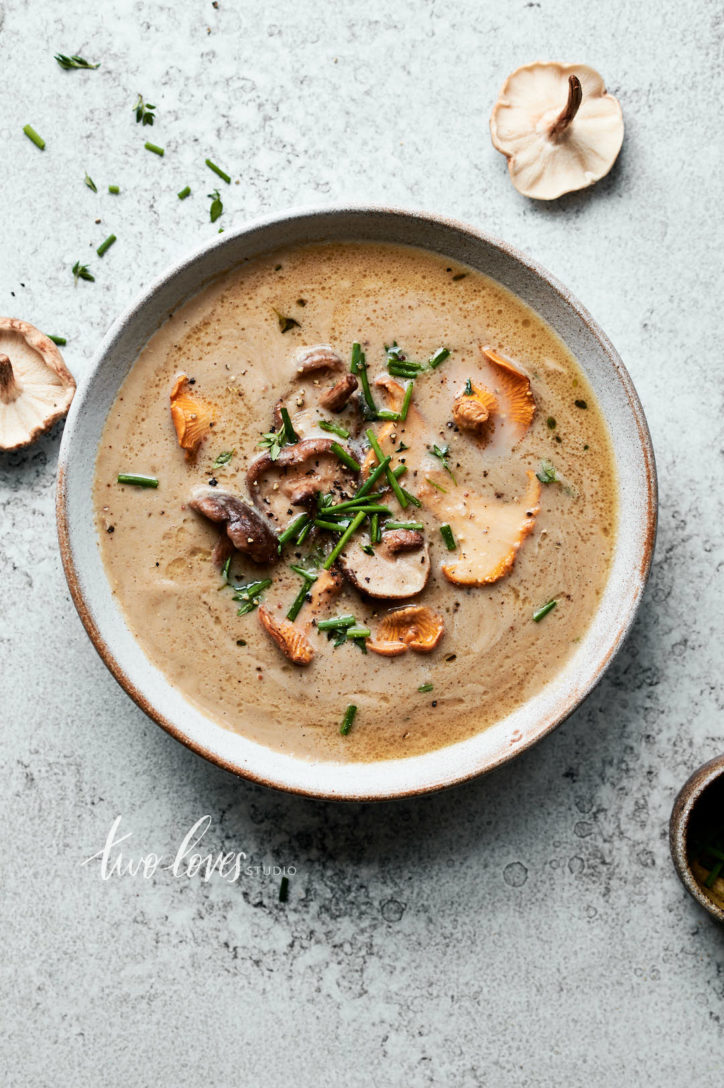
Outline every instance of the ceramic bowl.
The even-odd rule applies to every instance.
[[[466,225],[427,214],[375,207],[332,208],[289,212],[253,222],[234,232],[226,232],[168,270],[115,322],[95,356],[90,373],[76,395],[65,428],[59,463],[57,508],[61,553],[71,593],[84,625],[106,665],[139,706],[172,735],[203,756],[240,775],[274,787],[318,797],[361,800],[400,797],[439,789],[481,774],[514,758],[559,725],[583,700],[603,674],[631,627],[649,571],[656,531],[656,475],[650,437],[641,405],[625,367],[609,340],[578,301],[544,269],[508,245]],[[583,366],[609,425],[618,472],[619,526],[610,576],[592,624],[565,667],[538,694],[495,725],[466,741],[426,754],[375,763],[307,761],[267,749],[221,727],[190,703],[147,658],[133,637],[114,598],[101,561],[92,508],[93,466],[104,423],[118,390],[141,349],[170,313],[214,277],[245,259],[282,246],[313,241],[350,239],[395,242],[423,247],[483,271],[517,294],[552,326]]]
[[[688,836],[692,818],[705,793],[719,780],[718,786],[724,794],[724,754],[705,763],[692,774],[680,791],[675,801],[670,821],[670,848],[675,867],[683,884],[696,901],[720,922],[724,922],[724,909],[712,900],[701,887],[691,869],[688,850]]]

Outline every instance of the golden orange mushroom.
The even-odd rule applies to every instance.
[[[201,443],[208,434],[212,423],[216,420],[216,412],[213,406],[199,396],[191,393],[189,380],[183,372],[177,376],[170,394],[171,414],[179,445],[186,453],[186,458],[190,460],[194,457]]]
[[[498,391],[502,393],[506,403],[504,408],[498,408],[499,413],[507,418],[513,428],[515,442],[519,441],[526,433],[533,419],[536,407],[531,388],[530,378],[509,360],[487,347],[481,347],[481,352],[485,360],[494,368]]]
[[[375,638],[366,640],[368,649],[383,656],[396,656],[405,652],[409,649],[421,653],[429,653],[437,647],[444,634],[444,618],[426,606],[409,606],[389,613],[380,621]]]
[[[470,382],[470,392],[464,391],[454,399],[452,412],[454,421],[460,429],[482,435],[491,416],[498,408],[497,399],[488,389]]]
[[[295,624],[285,618],[274,616],[265,606],[258,606],[258,617],[262,626],[286,657],[294,664],[303,666],[309,664],[313,659],[315,652],[305,635]]]

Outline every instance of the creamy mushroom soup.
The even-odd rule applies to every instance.
[[[95,499],[101,548],[109,579],[131,629],[149,657],[188,698],[220,724],[270,747],[310,759],[375,760],[422,753],[472,736],[520,705],[554,677],[590,625],[607,577],[615,529],[615,471],[606,427],[582,370],[552,330],[515,296],[485,276],[428,252],[402,246],[355,242],[289,248],[243,263],[174,312],[146,346],[123,384],[105,428],[96,466]]]

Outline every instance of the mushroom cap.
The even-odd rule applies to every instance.
[[[342,463],[332,451],[333,439],[323,438],[310,438],[282,448],[275,461],[268,452],[254,459],[247,470],[247,482],[254,504],[261,509],[279,526],[285,525],[297,512],[292,507],[305,505],[317,491],[337,494],[341,500],[352,491],[356,480],[356,474]]]
[[[418,653],[430,653],[438,646],[444,634],[445,628],[443,617],[426,606],[409,606],[389,613],[380,621],[375,639],[368,639],[366,643],[368,649],[383,656],[396,656],[405,652],[408,648]]]
[[[28,445],[66,414],[75,393],[76,383],[66,366],[58,347],[44,334],[30,324],[19,319],[0,317],[0,450],[14,450]]]
[[[338,563],[346,577],[360,592],[375,599],[394,600],[404,600],[417,595],[424,589],[430,574],[429,546],[424,542],[413,551],[396,551],[385,546],[384,536],[382,543],[377,546],[373,555],[367,554],[360,546],[360,538],[355,538],[339,557]],[[362,542],[369,546],[369,539],[362,537]]]
[[[503,424],[508,426],[512,434],[513,444],[519,442],[528,430],[535,414],[536,407],[529,376],[508,359],[487,347],[480,347],[484,359],[493,367],[495,378],[494,387],[499,396],[495,409]]]
[[[452,410],[453,419],[460,429],[471,432],[480,436],[485,433],[489,419],[498,407],[495,396],[486,387],[470,382],[472,393],[461,392],[454,400]]]
[[[187,505],[213,522],[224,524],[227,536],[234,547],[258,564],[272,564],[278,560],[278,544],[276,536],[264,518],[254,509],[242,500],[230,493],[213,487],[197,487]]]
[[[201,443],[208,434],[211,425],[216,419],[215,407],[198,395],[190,392],[190,384],[186,375],[181,373],[176,378],[170,394],[171,414],[179,445],[185,450],[187,459],[193,459]]]
[[[516,69],[506,80],[491,114],[490,128],[493,145],[507,157],[511,180],[518,191],[532,199],[553,200],[568,192],[584,188],[593,184],[609,172],[619,153],[623,141],[624,125],[621,107],[617,99],[607,92],[601,75],[588,65],[567,65],[556,62],[535,62]],[[568,101],[570,75],[580,80],[582,98],[578,111],[561,133],[551,132]]]

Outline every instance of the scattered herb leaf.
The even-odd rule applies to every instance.
[[[547,421],[547,424],[548,428],[552,430],[556,428],[556,422],[555,418],[551,417],[548,417],[546,423]]]
[[[279,311],[274,308],[274,313],[276,314],[280,331],[283,334],[296,327],[301,327],[300,322],[291,317],[285,316]]]
[[[215,222],[219,219],[223,212],[223,204],[218,189],[207,195],[211,202],[209,211],[211,224]]]
[[[136,122],[144,126],[153,126],[155,119],[154,111],[156,107],[152,104],[144,102],[143,96],[139,92],[136,102],[132,108],[135,113]]]
[[[261,594],[272,585],[272,579],[264,579],[250,582],[235,589],[232,599],[240,605],[236,615],[240,616],[245,615],[257,608],[260,602]]]
[[[545,459],[541,461],[540,467],[536,474],[539,481],[544,484],[549,484],[558,481],[557,471],[551,461]]]
[[[56,54],[54,58],[61,68],[66,70],[77,69],[81,69],[94,70],[100,67],[100,62],[94,64],[77,55],[68,56],[61,54]]]
[[[449,446],[447,445],[441,447],[436,444],[429,448],[432,455],[439,459],[443,468],[450,476],[455,484],[457,484],[456,478],[448,462]]]
[[[120,189],[118,185],[109,184],[108,189],[109,194],[117,195],[120,193]]]
[[[216,468],[220,467],[229,463],[235,452],[235,448],[229,451],[223,451],[213,460],[213,466]]]
[[[454,536],[453,531],[449,523],[444,523],[440,525],[440,531],[446,546],[447,550],[451,551],[456,549],[457,545]]]
[[[80,279],[91,282],[95,282],[95,278],[91,273],[87,265],[82,264],[78,261],[76,261],[72,269],[73,276],[76,283]]]
[[[95,183],[91,177],[85,172],[84,183],[89,189],[95,193],[97,193],[97,187]]]
[[[473,396],[473,390],[472,383],[470,377],[466,381],[464,389],[464,396]]]

